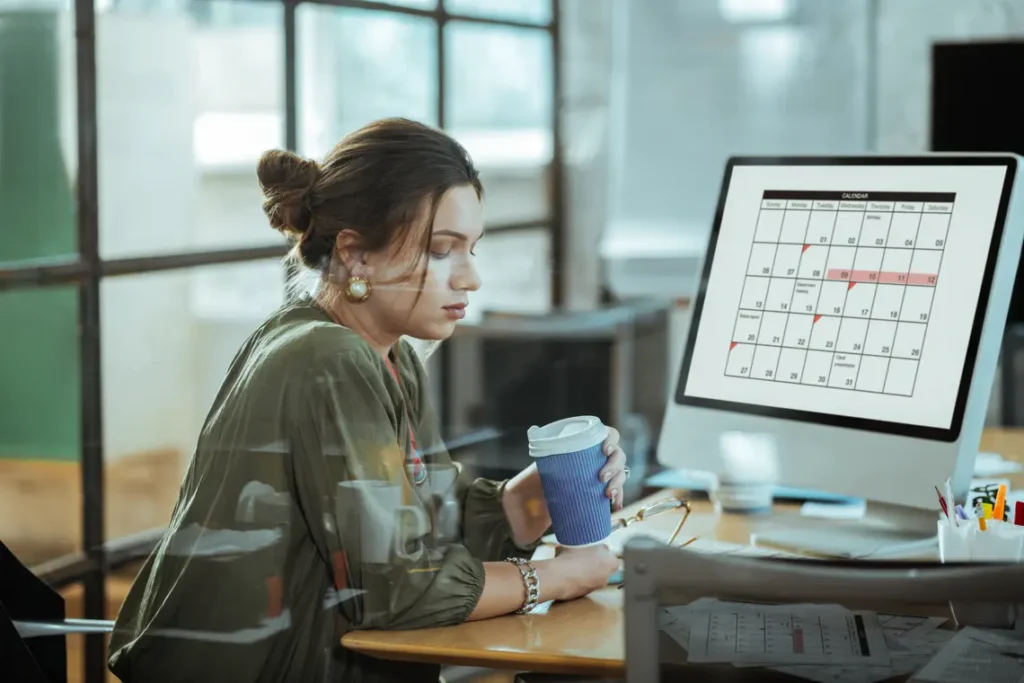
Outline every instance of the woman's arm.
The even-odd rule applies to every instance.
[[[467,621],[483,620],[515,612],[525,604],[526,588],[519,568],[511,562],[484,562],[485,578],[484,589],[475,607],[468,617]],[[552,567],[550,559],[533,563],[537,571],[540,591],[539,602],[561,599],[561,588],[558,584],[560,580],[556,567]]]
[[[536,542],[552,524],[536,464],[532,464],[507,482],[502,497],[502,505],[512,531],[514,541],[517,545],[526,546]]]
[[[575,599],[607,585],[608,579],[619,567],[618,559],[605,545],[599,545],[580,549],[564,550],[556,558],[531,562],[537,573],[539,593],[538,603]],[[511,562],[484,562],[485,580],[483,591],[475,607],[469,615],[467,621],[481,620],[512,613],[521,608],[526,602],[526,586],[519,568]]]

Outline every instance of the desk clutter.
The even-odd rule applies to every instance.
[[[966,506],[955,503],[948,479],[942,491],[935,487],[941,511],[937,524],[940,560],[944,563],[949,562],[981,561],[996,562],[1021,562],[1024,557],[1024,501],[1018,500],[1008,503],[1008,488],[1006,484],[972,489],[971,499]]]
[[[686,651],[688,663],[727,663],[737,667],[764,667],[799,678],[824,683],[870,683],[913,674],[912,681],[943,683],[962,683],[975,680],[996,683],[1018,683],[1024,679],[1024,629],[997,631],[969,627],[957,633],[943,628],[948,619],[856,611],[834,604],[769,605],[720,601],[712,598],[701,598],[686,605],[661,608],[658,628]]]

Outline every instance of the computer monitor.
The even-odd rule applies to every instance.
[[[727,472],[720,444],[723,433],[755,433],[772,442],[778,483],[866,498],[870,519],[882,522],[838,529],[799,529],[804,548],[829,554],[857,555],[884,530],[895,545],[935,537],[936,489],[949,477],[958,501],[968,493],[1024,235],[1024,195],[1014,187],[1020,157],[1008,154],[934,154],[902,157],[731,158],[727,163],[674,395],[668,407],[658,446],[658,461],[665,466]]]

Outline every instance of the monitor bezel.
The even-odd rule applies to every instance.
[[[1018,162],[1013,155],[950,155],[921,156],[761,157],[730,157],[726,164],[693,310],[674,395],[675,404],[781,419],[945,442],[957,442],[961,432],[998,257],[1002,244],[1006,217]],[[1006,170],[976,309],[950,425],[945,428],[918,425],[713,399],[684,395],[708,286],[733,170],[739,166],[1003,166]]]

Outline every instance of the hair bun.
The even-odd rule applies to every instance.
[[[307,195],[320,177],[320,165],[315,161],[304,158],[292,152],[283,150],[269,150],[262,155],[257,165],[257,176],[265,198],[263,209],[272,228],[298,239],[305,234],[310,224],[311,214]]]

